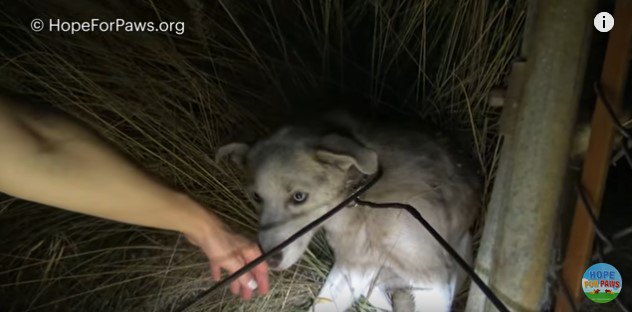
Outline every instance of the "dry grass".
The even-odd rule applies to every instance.
[[[240,231],[252,234],[256,220],[253,210],[244,202],[237,171],[216,165],[209,157],[216,147],[237,136],[255,139],[292,113],[307,108],[338,105],[320,94],[338,94],[366,100],[361,108],[374,112],[393,112],[427,118],[445,129],[457,131],[470,145],[489,189],[497,156],[496,111],[487,106],[486,95],[493,86],[502,85],[522,25],[524,2],[485,0],[435,1],[287,1],[282,2],[217,1],[153,2],[82,4],[62,0],[14,10],[21,13],[72,20],[93,17],[121,17],[130,20],[186,21],[185,36],[123,33],[41,34],[26,30],[31,16],[1,9],[6,29],[1,34],[0,85],[7,90],[51,103],[84,121],[138,163],[168,183],[191,194]],[[164,311],[176,307],[178,302],[209,286],[207,265],[203,256],[176,233],[116,224],[0,196],[0,308],[11,310],[69,310],[102,311]],[[271,295],[248,303],[237,302],[226,293],[218,293],[197,305],[196,310],[246,311],[299,310],[309,304],[325,276],[331,254],[320,236],[304,260],[290,271],[274,275]]]

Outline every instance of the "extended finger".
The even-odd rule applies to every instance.
[[[231,284],[231,292],[236,295],[240,295],[244,300],[251,299],[253,290],[257,287],[253,283],[254,279],[250,273],[246,272],[246,273],[240,276],[236,281]],[[233,258],[229,261],[222,263],[222,267],[228,271],[232,274],[240,269],[244,266],[245,260],[240,256],[238,256]],[[233,292],[236,290],[238,292]],[[237,286],[234,285],[237,284]]]
[[[268,273],[267,268],[255,268],[252,272],[254,276],[257,283],[257,290],[260,294],[264,295],[265,294],[269,291],[269,286]]]
[[[213,264],[211,264],[211,273],[212,279],[216,282],[220,281],[221,277],[221,270],[220,266]]]
[[[241,276],[238,280],[240,284],[240,295],[244,300],[248,300],[252,298],[253,291],[257,286],[255,280],[251,274],[249,273],[245,273],[245,274]]]
[[[268,266],[266,262],[263,262],[255,267],[251,272],[256,280],[257,286],[257,291],[261,294],[266,294],[269,290],[268,270]],[[244,257],[247,263],[252,261],[261,255],[261,253],[258,247],[253,247],[255,248],[244,250]]]
[[[241,286],[239,281],[235,281],[230,284],[230,290],[233,295],[239,295]]]

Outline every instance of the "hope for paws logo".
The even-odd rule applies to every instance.
[[[621,291],[622,285],[622,278],[616,268],[611,265],[604,263],[598,263],[589,267],[585,272],[582,279],[582,283],[583,291],[589,299],[597,303],[606,303],[615,299]]]

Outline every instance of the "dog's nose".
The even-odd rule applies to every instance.
[[[278,252],[270,257],[267,261],[269,266],[272,268],[274,268],[278,267],[281,263],[283,258],[283,254],[282,252]]]

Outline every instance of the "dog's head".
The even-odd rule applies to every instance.
[[[251,147],[243,143],[233,143],[223,146],[217,151],[216,160],[228,157],[245,170],[246,186],[252,202],[260,211],[259,241],[264,251],[271,249],[338,204],[348,196],[350,190],[362,176],[375,173],[378,169],[377,154],[372,150],[347,137],[336,135],[317,136],[298,128],[285,128],[269,138],[258,142]],[[272,269],[283,270],[294,264],[305,251],[314,233],[312,230],[287,247],[280,253],[272,257],[269,264]]]

